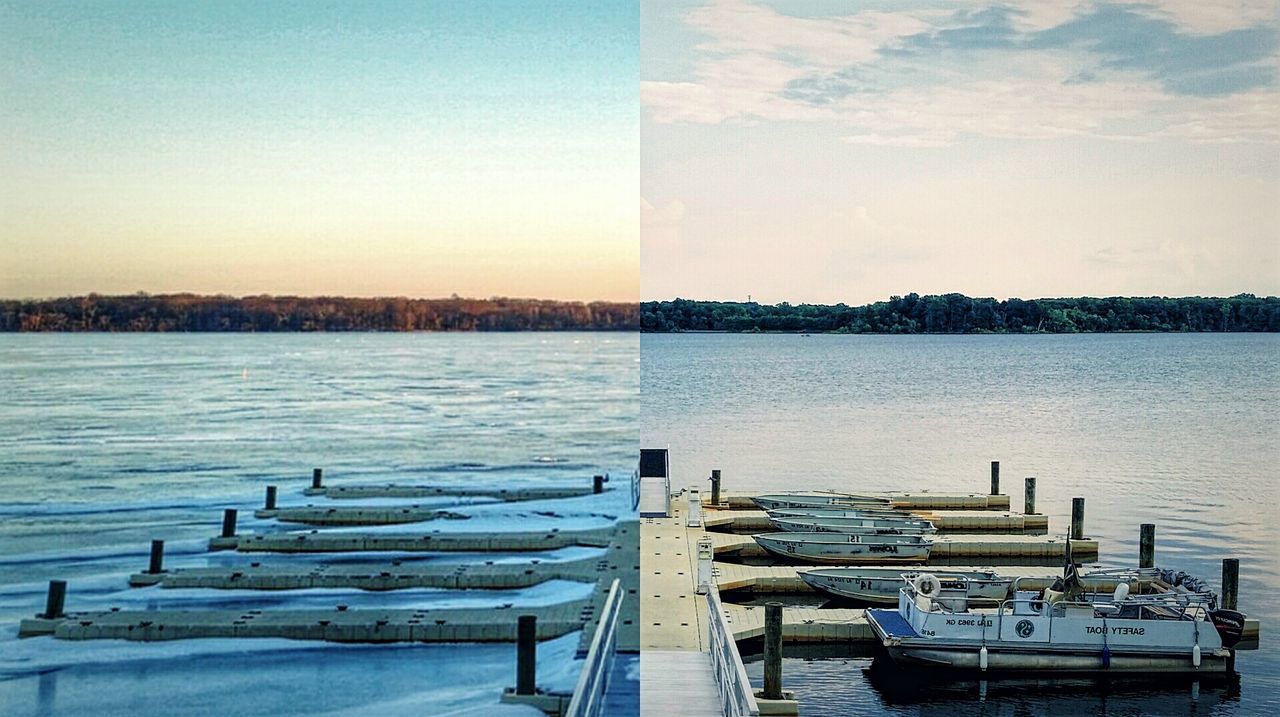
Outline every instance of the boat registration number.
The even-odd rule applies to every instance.
[[[985,618],[981,619],[973,618],[954,618],[945,620],[945,624],[949,626],[974,626],[989,627],[994,625],[993,621]]]

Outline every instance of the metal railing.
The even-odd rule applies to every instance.
[[[633,471],[631,479],[631,488],[632,510],[636,510],[638,508],[640,499],[640,485],[639,470]]]
[[[707,605],[709,616],[709,634],[711,662],[723,714],[727,717],[758,717],[760,711],[729,624],[725,616],[717,588],[713,585],[707,592]]]
[[[624,594],[618,579],[614,579],[604,603],[600,617],[571,700],[563,717],[597,717],[604,714],[605,696],[617,646],[617,631]]]

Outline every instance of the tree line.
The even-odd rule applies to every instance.
[[[115,331],[120,332],[268,332],[347,331],[531,331],[586,330],[636,331],[640,327],[637,303],[605,302],[586,303],[512,298],[473,299],[456,297],[440,299],[255,296],[241,297],[184,294],[152,295],[141,293],[124,296],[91,295],[42,300],[0,300],[0,331],[49,332]]]
[[[1280,332],[1280,297],[1257,297],[1249,293],[1228,297],[1138,297],[1019,299],[972,298],[958,293],[922,296],[913,293],[861,306],[781,303],[774,304],[680,300],[641,303],[640,330],[647,332],[676,332],[687,331],[923,334],[1124,332],[1129,331],[1174,332]]]

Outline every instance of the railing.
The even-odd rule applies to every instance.
[[[709,618],[710,655],[718,694],[725,717],[757,717],[760,712],[729,624],[724,614],[717,589],[713,586],[707,593],[707,603]]]
[[[640,484],[639,471],[635,470],[631,478],[631,486],[632,510],[636,510],[638,507],[640,499]]]
[[[563,717],[597,717],[604,714],[605,695],[617,645],[617,630],[624,593],[620,587],[620,580],[614,579],[611,585],[571,700]]]

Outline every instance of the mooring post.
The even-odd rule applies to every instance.
[[[764,681],[762,698],[772,700],[783,700],[782,687],[782,617],[783,607],[781,602],[768,602],[765,607],[764,675]]]
[[[1145,523],[1140,525],[1139,568],[1153,568],[1155,565],[1155,524]]]
[[[49,584],[45,612],[38,617],[49,619],[53,619],[63,617],[63,611],[65,603],[65,599],[67,583],[62,580],[51,580]]]
[[[147,573],[153,575],[163,573],[164,540],[151,540],[149,566]]]
[[[225,509],[224,512],[221,537],[226,538],[230,538],[235,537],[236,533],[237,513],[237,509]]]
[[[604,475],[594,475],[593,478],[593,494],[599,494],[603,492]]]
[[[1000,461],[991,461],[991,484],[990,495],[999,495],[1000,473]]]
[[[1082,540],[1084,537],[1084,513],[1085,499],[1081,497],[1072,498],[1071,537],[1074,540]]]
[[[1036,477],[1028,477],[1025,479],[1024,496],[1024,515],[1030,515],[1035,514],[1036,492]]]
[[[721,474],[721,469],[713,469],[711,473],[711,504],[717,506],[720,504]]]
[[[277,501],[277,486],[271,485],[266,486],[265,504],[264,506],[265,510],[275,510]]]
[[[1239,559],[1229,558],[1222,561],[1222,607],[1231,610],[1238,610]]]
[[[321,468],[314,468],[312,478],[312,489],[320,489],[322,486],[322,478],[323,472]]]
[[[516,694],[523,695],[532,695],[536,693],[536,655],[537,651],[536,630],[536,615],[522,615],[518,617],[517,644],[517,677]]]

